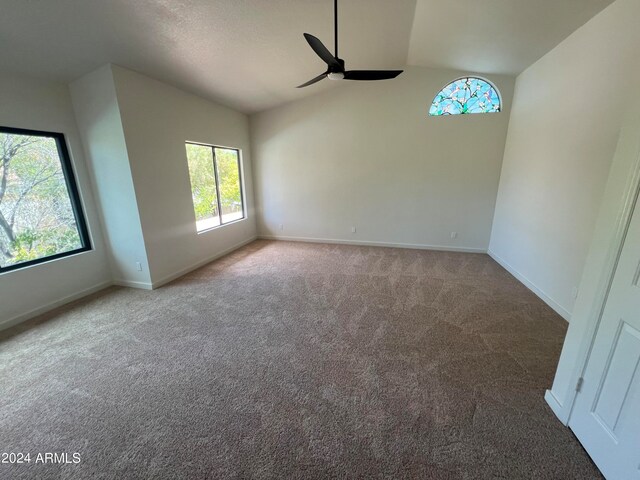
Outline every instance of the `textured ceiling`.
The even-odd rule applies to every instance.
[[[417,0],[415,15],[410,42],[408,64],[413,65],[457,69],[489,74],[518,74],[547,53],[578,28],[614,1],[611,0]]]
[[[114,63],[137,71],[248,113],[263,110],[341,84],[326,80],[305,89],[294,89],[297,85],[324,71],[325,67],[304,41],[301,33],[308,32],[319,37],[333,51],[333,6],[330,0],[0,0],[0,71],[23,74],[65,82],[71,81],[106,63]],[[387,0],[340,0],[340,56],[346,60],[348,68],[400,68],[407,63],[414,65],[447,67],[484,73],[519,73],[612,1],[609,0],[416,0]]]
[[[249,113],[264,109],[335,86],[335,82],[325,81],[303,90],[294,87],[327,70],[326,66],[311,50],[302,35],[304,31],[317,35],[333,52],[333,1],[327,0],[0,0],[0,70],[26,74],[69,82],[106,63],[113,63],[141,72],[179,87]],[[340,0],[340,55],[350,68],[396,68],[405,65],[416,0]]]

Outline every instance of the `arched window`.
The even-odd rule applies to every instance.
[[[486,80],[474,77],[463,77],[452,82],[442,89],[435,97],[432,104],[428,115],[432,116],[484,113],[492,113],[501,111],[501,103],[500,96],[496,88]]]

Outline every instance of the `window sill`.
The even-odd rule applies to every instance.
[[[245,217],[235,220],[219,225],[218,225],[198,231],[197,232],[198,235],[205,234],[219,229],[231,225],[243,222],[243,221],[248,220],[247,219],[246,215]]]
[[[0,276],[11,273],[28,270],[33,268],[52,263],[62,261],[67,259],[85,254],[91,253],[95,251],[93,248],[85,248],[62,254],[53,258],[48,257],[24,264],[17,264],[17,265],[0,269]]]

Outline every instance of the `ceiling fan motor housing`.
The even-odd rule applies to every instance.
[[[336,58],[336,59],[340,66],[336,65],[330,65],[329,64],[327,73],[344,73],[345,69],[345,61],[339,58]]]

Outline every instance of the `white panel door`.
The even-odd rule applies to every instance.
[[[622,251],[585,373],[582,385],[568,424],[608,480],[640,480],[640,204],[635,209]]]

